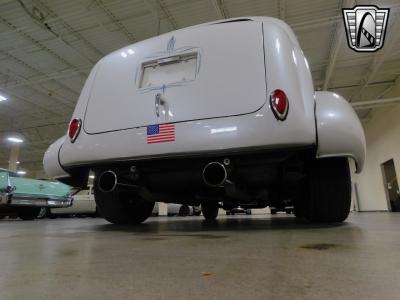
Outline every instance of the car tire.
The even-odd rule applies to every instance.
[[[315,159],[308,163],[306,173],[306,177],[301,189],[301,194],[295,204],[295,212],[296,216],[302,217],[312,222],[343,222],[348,216],[350,211],[351,199],[351,180],[349,166],[347,158],[336,157],[332,158]]]
[[[0,220],[5,218],[7,216],[3,215],[0,215]]]
[[[230,215],[231,214],[230,211],[226,211],[226,215]]]
[[[40,208],[38,215],[35,217],[38,219],[44,219],[48,217],[49,213],[49,208],[45,207],[41,207],[43,208]]]
[[[277,209],[275,208],[270,208],[270,213],[273,215],[277,214]]]
[[[146,201],[136,194],[131,192],[123,191],[118,188],[111,192],[103,192],[95,185],[95,200],[99,212],[102,217],[111,223],[118,224],[138,224],[144,222],[151,214],[155,204],[155,202]]]
[[[209,201],[211,202],[206,202],[202,203],[201,207],[203,214],[203,215],[206,220],[214,220],[217,218],[219,207],[217,202],[215,202]]]
[[[18,211],[18,216],[23,220],[34,220],[37,216],[39,214],[40,208],[41,207],[20,207]]]
[[[179,208],[178,216],[189,216],[190,214],[190,210],[189,206],[185,205],[181,205],[180,210]]]
[[[252,214],[251,210],[246,210],[246,215],[251,215]]]

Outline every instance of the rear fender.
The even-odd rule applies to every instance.
[[[59,152],[67,136],[63,136],[56,141],[52,144],[50,146],[47,150],[44,155],[43,162],[44,169],[48,176],[52,177],[57,179],[70,176],[63,168],[60,163],[59,158]]]
[[[341,96],[335,93],[329,92],[315,92],[316,108],[316,113],[317,141],[318,145],[317,150],[317,158],[334,157],[349,157],[353,158],[356,164],[356,168],[357,174],[361,172],[364,165],[366,154],[366,144],[364,131],[359,119],[351,105]]]

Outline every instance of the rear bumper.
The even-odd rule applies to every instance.
[[[51,150],[58,152],[58,158],[54,155],[48,155],[48,159],[52,159],[54,164],[59,164],[65,171],[78,166],[91,166],[101,163],[134,160],[150,159],[164,157],[188,157],[192,155],[206,155],[210,153],[220,153],[236,151],[259,149],[283,149],[315,145],[315,130],[314,115],[309,115],[291,113],[285,122],[277,121],[273,115],[272,111],[264,107],[257,112],[245,115],[175,123],[175,141],[171,142],[151,144],[147,144],[147,127],[142,127],[96,134],[88,134],[83,129],[77,140],[73,144],[67,139],[56,149]],[[46,168],[50,176],[65,177],[60,170],[56,168]],[[45,168],[48,162],[45,156]]]
[[[31,206],[40,207],[57,208],[68,207],[72,205],[73,199],[72,197],[37,197],[30,195],[26,195],[4,194],[0,194],[0,206]]]

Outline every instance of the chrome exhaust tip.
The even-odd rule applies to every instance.
[[[202,174],[203,179],[204,183],[210,186],[215,187],[220,187],[224,185],[224,184],[227,180],[227,171],[225,167],[222,163],[216,162],[209,162],[204,168]]]
[[[110,170],[109,170],[100,174],[97,184],[100,191],[107,193],[109,192],[113,192],[116,188],[118,183],[117,174],[114,172]]]

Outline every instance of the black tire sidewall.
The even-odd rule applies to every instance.
[[[203,215],[206,220],[214,220],[216,219],[218,215],[219,207],[217,202],[206,202],[202,203],[202,209]],[[231,213],[232,215],[232,212]]]
[[[39,207],[20,207],[18,210],[18,216],[23,220],[34,220],[37,216],[38,215],[41,208]]]
[[[100,215],[109,222],[116,224],[139,224],[146,220],[151,214],[155,204],[155,202],[146,201],[136,194],[127,192],[120,191],[117,187],[113,192],[102,192],[95,184],[95,189],[94,189],[96,205]]]
[[[308,220],[314,222],[342,222],[347,218],[350,210],[351,200],[351,179],[349,166],[347,158],[341,157],[335,157],[333,158],[327,158],[315,159],[310,162],[307,167],[307,173],[302,192],[301,203],[296,203],[296,214],[304,217]]]

